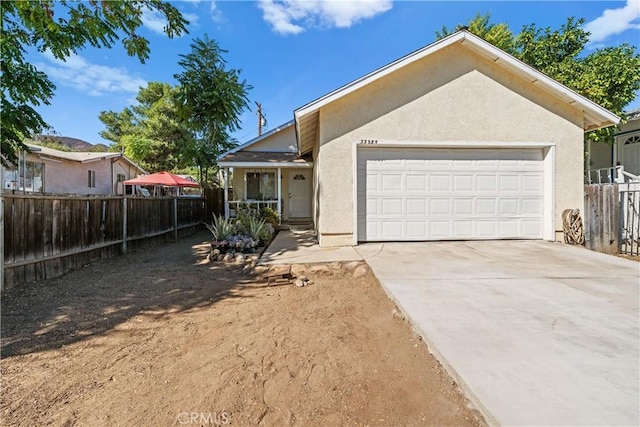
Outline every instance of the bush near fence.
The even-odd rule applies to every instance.
[[[89,196],[85,197],[67,196],[3,194],[3,280],[0,284],[6,289],[22,283],[55,277],[95,261],[123,253],[130,249],[174,238],[191,233],[205,218],[205,198],[149,198],[105,196]]]

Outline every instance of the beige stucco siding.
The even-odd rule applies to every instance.
[[[264,152],[297,152],[297,147],[295,133],[295,127],[292,125],[284,129],[266,137],[262,140],[243,149],[243,151]]]
[[[315,158],[320,206],[318,224],[321,244],[328,245],[351,244],[353,228],[353,185],[352,152],[355,141],[362,139],[378,139],[398,141],[463,142],[547,142],[556,144],[556,229],[561,230],[560,215],[563,209],[579,207],[583,211],[583,144],[582,113],[542,91],[530,83],[514,76],[487,59],[460,45],[452,45],[333,102],[320,110],[319,150]]]

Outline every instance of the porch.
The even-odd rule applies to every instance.
[[[312,203],[313,163],[307,159],[303,159],[295,153],[287,152],[282,153],[272,152],[239,152],[229,154],[219,161],[223,175],[224,185],[224,208],[225,218],[235,218],[241,208],[259,209],[270,208],[277,212],[282,223],[300,220],[310,221],[312,217]]]

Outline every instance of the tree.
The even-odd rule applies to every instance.
[[[454,29],[449,29],[444,25],[440,31],[436,31],[436,39],[440,39],[456,32],[463,28],[468,28],[469,31],[505,51],[510,53],[514,53],[515,41],[513,34],[506,23],[490,24],[490,14],[481,15],[480,13],[477,13],[466,25],[462,24],[458,24]]]
[[[221,55],[227,51],[221,49],[216,42],[205,35],[203,39],[195,39],[191,46],[191,53],[180,55],[179,64],[184,71],[173,76],[180,84],[178,95],[179,114],[186,125],[195,135],[193,145],[185,149],[200,170],[200,182],[207,182],[209,169],[216,165],[217,156],[235,145],[235,141],[229,139],[229,134],[240,127],[239,117],[242,111],[248,107],[247,93],[252,87],[239,77],[242,70],[226,69],[226,62]]]
[[[42,0],[38,1],[0,1],[2,28],[0,35],[0,61],[2,97],[0,161],[4,166],[17,161],[17,151],[29,149],[22,141],[31,135],[42,133],[48,126],[34,107],[50,103],[55,87],[45,74],[24,59],[28,49],[33,48],[40,52],[48,51],[57,59],[63,60],[79,50],[89,46],[100,48],[111,48],[122,35],[122,43],[128,54],[137,57],[143,64],[150,54],[149,41],[135,32],[142,24],[141,14],[147,10],[159,12],[167,21],[165,32],[169,38],[181,35],[186,29],[187,22],[173,5],[159,0],[121,0],[79,2]]]
[[[99,134],[104,138],[113,141],[112,150],[121,151],[138,163],[144,168],[150,171],[172,170],[181,166],[185,163],[184,148],[193,145],[193,133],[179,121],[176,102],[178,90],[167,83],[151,82],[145,87],[141,88],[136,98],[139,104],[124,109],[121,113],[106,111],[100,113],[99,118],[107,128]]]
[[[543,29],[537,28],[535,24],[524,26],[520,34],[513,36],[512,42],[505,44],[513,46],[510,53],[529,65],[618,115],[622,115],[624,108],[635,99],[636,93],[640,88],[640,57],[632,46],[625,44],[615,47],[597,49],[585,55],[586,46],[589,40],[589,33],[583,29],[584,20],[571,17],[556,31],[548,27]],[[498,47],[505,43],[497,44],[482,29],[496,27],[488,24],[490,15],[478,15],[467,23],[470,31]],[[611,135],[616,128],[611,127],[595,132],[589,132],[585,137],[595,141],[612,141]],[[440,38],[450,33],[444,27],[442,32],[437,32],[435,37]]]

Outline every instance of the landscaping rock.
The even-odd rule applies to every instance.
[[[330,274],[331,272],[331,268],[326,264],[315,264],[317,265],[312,265],[309,269],[310,273],[320,274],[318,275]]]
[[[216,258],[215,260],[219,262],[222,262],[224,259],[225,255],[223,254],[219,254]]]
[[[353,273],[353,277],[356,278],[364,277],[369,271],[368,267],[365,265],[361,265],[355,269]]]
[[[307,269],[305,265],[301,264],[293,264],[291,267],[291,271],[293,275],[298,276],[305,273]]]
[[[352,261],[344,264],[344,266],[347,270],[352,271],[356,269],[361,263],[358,261]]]
[[[255,266],[254,268],[254,272],[257,274],[262,274],[266,273],[269,269],[269,268],[270,267],[261,265],[259,266]]]
[[[220,250],[218,249],[213,249],[210,254],[212,260],[213,259],[217,259],[218,255],[220,255]]]
[[[342,263],[340,262],[333,262],[329,264],[329,265],[331,269],[338,270],[342,268]]]
[[[235,256],[230,253],[226,253],[224,256],[222,261],[226,263],[230,263],[233,262]]]
[[[237,253],[235,257],[234,262],[238,264],[243,263],[245,259],[245,255],[241,253]]]

